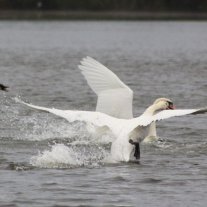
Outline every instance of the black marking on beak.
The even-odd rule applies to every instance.
[[[168,101],[169,107],[168,105],[168,109],[174,109],[175,108],[173,102]]]

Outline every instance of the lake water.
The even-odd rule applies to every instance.
[[[77,67],[81,59],[86,56],[92,56],[107,66],[119,76],[134,92],[134,113],[136,117],[158,97],[167,97],[173,100],[177,108],[197,108],[207,106],[207,22],[162,22],[156,21],[150,22],[82,21],[64,21],[60,22],[32,21],[1,21],[0,26],[0,82],[10,86],[10,93],[0,93],[0,206],[46,207],[75,206],[158,206],[162,207],[171,206],[188,206],[206,207],[207,201],[207,115],[189,116],[169,119],[158,123],[158,135],[162,138],[162,142],[141,145],[141,160],[139,164],[129,163],[106,164],[102,161],[110,153],[109,135],[105,135],[101,141],[88,132],[82,123],[70,124],[66,121],[50,114],[32,110],[15,102],[13,98],[17,96],[33,104],[64,109],[95,110],[96,97],[87,84]]]

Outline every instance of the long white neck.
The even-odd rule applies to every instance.
[[[156,112],[156,111],[160,110],[160,108],[158,104],[154,104],[150,106],[145,110],[144,115],[148,115],[153,116]],[[156,128],[156,123],[154,122],[153,121],[150,125],[147,137],[152,137],[150,136],[157,137]]]
[[[160,106],[158,104],[154,104],[150,106],[145,110],[146,111],[142,114],[150,115],[154,115],[156,111],[160,110]]]
[[[153,122],[150,124],[149,131],[147,137],[157,137],[156,128],[156,124],[157,123]]]
[[[136,131],[137,128],[137,127],[142,126],[141,129],[149,128],[149,127],[143,127],[145,126],[149,126],[150,124],[150,129],[149,130],[151,131],[147,132],[151,136],[156,136],[156,124],[154,123],[152,123],[152,116],[157,112],[161,110],[162,110],[162,104],[159,103],[153,104],[147,108],[141,116],[134,118],[128,121],[131,123],[127,125],[127,133],[133,133],[133,131]],[[143,137],[142,137],[143,139],[145,138]]]

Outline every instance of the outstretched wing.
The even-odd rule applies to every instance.
[[[32,104],[26,103],[23,101],[17,98],[16,97],[16,102],[21,103],[29,107],[36,109],[54,114],[65,119],[70,122],[81,121],[81,122],[90,123],[98,127],[101,127],[106,126],[115,134],[117,134],[118,130],[119,122],[121,125],[122,120],[117,119],[109,116],[100,112],[83,111],[67,110],[62,110],[53,108],[49,108],[38,106]]]
[[[159,121],[165,119],[167,119],[173,117],[188,115],[192,114],[193,115],[207,113],[207,107],[199,109],[187,109],[169,110],[164,110],[152,116],[144,114],[139,117],[130,120],[126,120],[130,123],[128,125],[127,123],[126,131],[132,131],[138,127],[145,127],[155,122],[155,121]]]
[[[102,112],[115,117],[120,118],[132,118],[133,116],[132,111],[133,91],[126,85],[111,71],[106,67],[94,59],[90,57],[86,57],[81,61],[81,65],[79,67],[92,90],[96,93],[98,97],[96,111]]]
[[[182,116],[191,114],[195,115],[198,114],[202,114],[207,112],[207,106],[206,108],[196,109],[186,109],[170,110],[164,110],[154,115],[153,118],[154,121],[157,121],[169,118],[178,116]]]

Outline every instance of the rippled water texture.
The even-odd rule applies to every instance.
[[[158,123],[158,135],[162,138],[162,142],[141,145],[141,160],[139,164],[131,163],[108,164],[104,162],[110,151],[111,134],[100,137],[88,131],[83,123],[68,124],[67,121],[49,114],[33,110],[14,102],[13,98],[18,95],[23,99],[38,105],[67,109],[94,110],[96,103],[96,97],[88,86],[77,67],[82,57],[92,56],[107,66],[134,90],[134,114],[138,115],[158,97],[167,97],[172,99],[178,108],[189,108],[207,106],[207,22],[201,22],[95,22],[80,21],[68,22],[21,22],[15,21],[11,22],[3,21],[0,25],[0,82],[10,86],[10,92],[6,94],[0,92],[0,206],[36,206],[40,207],[63,206],[170,206],[200,206],[205,207],[207,203],[207,115],[202,115],[181,117],[163,121]]]

